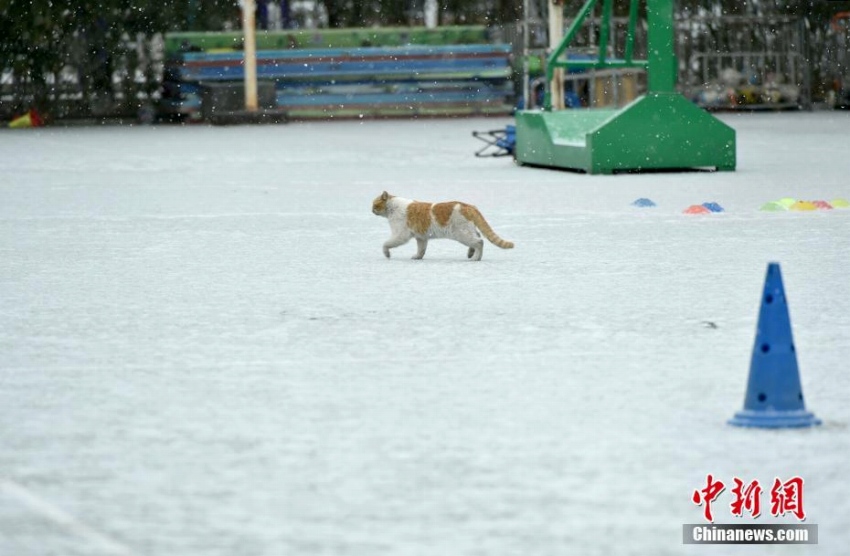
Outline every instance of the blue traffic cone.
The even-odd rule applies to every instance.
[[[762,298],[755,344],[753,350],[747,388],[743,410],[736,413],[729,423],[738,426],[770,428],[803,427],[818,425],[822,422],[805,409],[789,314],[779,264],[769,263]]]

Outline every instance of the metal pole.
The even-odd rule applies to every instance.
[[[630,5],[628,25],[627,35],[625,49],[625,61],[630,64],[633,60],[633,55],[636,25],[638,14],[638,0],[631,0]]]
[[[529,70],[529,52],[530,48],[529,25],[529,0],[523,0],[523,25],[522,29],[523,41],[523,47],[522,51],[523,59],[522,91],[523,105],[523,109],[529,109],[530,104]]]
[[[612,11],[612,0],[603,0],[602,14],[600,20],[601,21],[598,52],[598,62],[603,65],[607,58],[608,45]]]
[[[437,0],[425,0],[424,11],[425,28],[431,29],[436,28],[438,25],[439,5]]]
[[[673,19],[673,0],[657,0],[647,3],[648,37],[648,91],[653,92],[675,92],[677,65],[675,50],[675,35]]]
[[[555,49],[548,54],[546,66],[547,81],[546,82],[546,90],[544,98],[544,110],[548,111],[552,109],[552,95],[550,89],[550,85],[556,69],[564,65],[557,60],[565,53],[567,48],[581,27],[585,19],[592,10],[595,5],[597,0],[587,0],[577,16],[573,21],[566,37],[562,40],[559,39],[560,43]],[[552,15],[552,3],[560,0],[550,0],[550,8],[549,17],[551,23]],[[561,8],[560,17],[562,23],[563,21],[563,10]],[[551,26],[550,28],[550,45],[551,43]],[[561,27],[561,35],[563,35],[563,30]]]
[[[243,0],[243,23],[244,43],[243,47],[244,63],[245,105],[246,111],[253,112],[258,111],[257,86],[256,57],[255,22],[255,0]]]
[[[549,0],[548,12],[549,20],[549,44],[550,52],[557,50],[563,37],[563,25],[564,21],[563,6],[559,0]],[[559,110],[565,108],[564,99],[564,72],[563,68],[557,67],[551,72],[552,78],[549,85],[550,96],[549,94],[550,104],[547,103],[547,109],[550,105],[552,110]]]

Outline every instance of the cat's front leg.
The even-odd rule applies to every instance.
[[[417,244],[417,253],[411,259],[417,260],[421,260],[424,256],[427,248],[428,240],[427,238],[416,238]]]
[[[386,258],[391,258],[390,249],[398,247],[406,243],[411,239],[412,235],[397,235],[392,237],[383,244],[383,252]]]

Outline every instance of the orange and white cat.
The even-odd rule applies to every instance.
[[[417,242],[417,251],[412,259],[423,259],[429,239],[446,238],[455,240],[469,247],[467,257],[476,262],[482,258],[483,242],[479,231],[493,244],[504,249],[514,248],[514,244],[499,237],[493,230],[476,207],[472,205],[455,201],[432,204],[393,196],[385,191],[372,202],[372,212],[389,220],[392,236],[383,244],[383,254],[390,259],[390,249],[398,247],[415,238]]]

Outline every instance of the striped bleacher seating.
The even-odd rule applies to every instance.
[[[284,109],[290,119],[379,116],[509,114],[512,109],[513,88],[510,44],[452,44],[443,45],[376,46],[343,48],[303,48],[280,50],[260,50],[257,54],[257,80],[275,83],[277,108]],[[244,79],[242,53],[238,51],[176,52],[170,55],[166,67],[162,112],[197,118],[200,112],[201,92],[205,83],[239,82]]]

